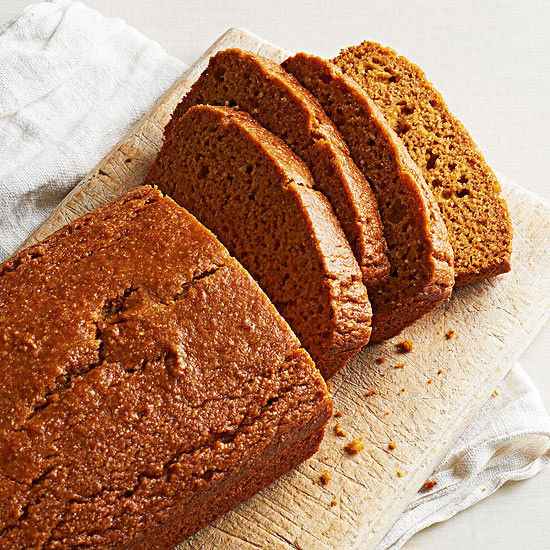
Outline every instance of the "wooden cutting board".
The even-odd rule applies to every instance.
[[[342,411],[342,417],[331,421],[318,454],[181,545],[180,549],[328,549],[374,548],[478,410],[484,404],[548,318],[550,311],[550,204],[509,182],[503,189],[511,211],[515,231],[512,273],[454,291],[451,299],[390,343],[366,347],[334,380],[335,411]],[[231,28],[207,50],[155,107],[68,196],[24,245],[36,242],[67,223],[140,183],[161,145],[162,130],[176,104],[204,68],[211,54],[229,47],[240,47],[282,62],[289,53],[245,31]],[[342,450],[347,441],[363,436],[364,450],[352,457]],[[398,354],[395,343],[405,337],[414,342],[414,352]],[[333,430],[337,421],[350,436],[338,437]],[[325,485],[317,483],[322,472],[327,471],[332,481]],[[451,329],[457,334],[449,340],[444,335]],[[390,441],[395,442],[395,449],[388,448]],[[384,364],[374,361],[384,356]],[[404,368],[393,368],[403,362]]]

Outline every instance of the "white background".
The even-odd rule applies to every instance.
[[[334,56],[340,48],[370,39],[392,47],[420,65],[442,93],[452,110],[467,127],[492,167],[550,200],[550,0],[355,0],[270,0],[217,1],[179,0],[86,0],[106,15],[119,16],[146,35],[157,40],[169,53],[190,64],[221,34],[231,26],[241,26],[291,51],[306,51],[328,57]],[[491,497],[442,524],[429,528],[412,539],[405,548],[420,550],[550,549],[550,469],[531,480],[508,484]],[[550,325],[547,325],[520,361],[534,380],[550,410]],[[0,0],[0,23],[16,15],[30,0]]]

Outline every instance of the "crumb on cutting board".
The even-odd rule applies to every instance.
[[[440,368],[437,372],[438,375],[442,374],[443,370],[441,369]]]
[[[435,487],[437,485],[437,481],[433,480],[427,480],[422,486],[421,490],[424,491],[428,491]]]
[[[322,485],[326,485],[330,482],[331,478],[330,473],[329,475],[328,470],[324,470],[320,477],[319,476],[319,481]]]
[[[404,339],[404,340],[397,343],[396,347],[400,353],[408,353],[414,350],[414,344],[412,341],[408,339]]]
[[[341,411],[337,411],[334,413],[334,417],[339,418],[343,416],[343,412]]]
[[[335,434],[340,437],[347,437],[348,433],[343,429],[339,423],[337,423],[334,427]]]
[[[354,455],[358,453],[362,450],[364,449],[365,445],[362,441],[363,437],[359,438],[351,441],[346,444],[344,448],[347,453],[351,455]]]
[[[396,447],[396,446],[395,442],[391,441],[390,441],[388,445],[388,447],[390,450],[394,450]]]
[[[498,397],[499,395],[498,391],[496,390],[494,390],[494,392],[492,394],[493,397]]]
[[[337,505],[338,503],[338,499],[334,498],[333,498],[330,503],[330,506],[333,507]]]
[[[405,363],[396,363],[398,364],[394,365],[394,369],[401,369],[405,367]]]
[[[397,476],[401,478],[401,476],[402,478],[404,474],[403,474],[402,470],[397,470],[396,475],[397,473]]]
[[[381,364],[385,363],[386,361],[387,360],[383,357],[379,357],[375,359],[376,363]]]
[[[445,333],[445,338],[448,340],[454,337],[456,333],[455,332],[455,331],[451,329]]]
[[[376,395],[378,393],[376,389],[374,388],[372,388],[366,392],[365,395],[367,397],[371,397],[369,396]]]

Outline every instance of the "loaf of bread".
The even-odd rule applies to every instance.
[[[168,549],[245,499],[316,451],[332,407],[324,382],[306,352],[259,287],[215,237],[182,208],[150,187],[141,187],[68,226],[0,266],[0,549],[65,549],[96,548]]]
[[[497,180],[464,126],[452,115],[438,91],[429,83],[421,69],[390,49],[373,42],[364,42],[360,45],[343,50],[333,61],[347,75],[356,81],[375,102],[404,144],[413,159],[423,172],[426,182],[430,185],[441,210],[454,251],[454,266],[457,286],[462,285],[509,271],[512,239],[512,228],[506,204],[500,196],[501,189]]]
[[[370,334],[371,309],[358,265],[330,205],[322,193],[316,190],[310,173],[302,161],[278,138],[262,127],[247,113],[224,107],[199,105],[189,109],[173,126],[145,180],[170,195],[209,228],[254,277],[295,332],[325,378],[330,378],[356,353],[368,342]]]
[[[346,144],[313,96],[275,62],[255,54],[237,49],[229,49],[218,53],[211,58],[208,66],[177,107],[164,133],[169,136],[174,123],[194,104],[207,104],[236,107],[251,114],[261,125],[284,141],[307,165],[313,176],[315,187],[327,197],[344,231],[362,271],[364,281],[369,290],[377,289],[389,276],[389,267],[382,227],[375,199],[368,183],[349,156]]]
[[[316,56],[300,53],[284,61],[282,66],[316,97],[347,143],[352,158],[370,183],[378,203],[388,246],[391,269],[389,279],[378,291],[369,293],[373,311],[372,332],[371,341],[380,341],[392,337],[430,311],[451,294],[453,283],[453,254],[437,204],[420,171],[375,104],[355,82],[345,75],[332,63]]]

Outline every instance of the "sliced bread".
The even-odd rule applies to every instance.
[[[439,92],[429,83],[421,69],[390,49],[373,42],[364,42],[360,45],[343,50],[333,61],[347,75],[355,80],[376,103],[392,127],[403,141],[412,158],[423,172],[425,180],[431,187],[442,213],[454,251],[455,285],[462,285],[509,271],[512,239],[512,228],[506,204],[500,196],[501,189],[496,178],[464,126],[452,115]]]
[[[218,53],[210,60],[209,65],[176,109],[164,135],[169,136],[175,122],[194,104],[207,104],[236,107],[251,114],[262,126],[282,139],[305,163],[312,173],[316,188],[327,197],[344,231],[362,271],[363,279],[370,291],[376,289],[387,279],[389,272],[389,262],[386,255],[386,246],[376,202],[368,183],[348,155],[346,144],[312,95],[275,62],[252,53],[236,49],[229,49]]]
[[[284,61],[282,66],[316,97],[347,143],[352,157],[370,183],[377,199],[388,245],[391,268],[389,280],[375,293],[369,293],[373,311],[371,341],[379,341],[392,337],[427,313],[451,294],[453,282],[453,257],[443,221],[433,195],[399,139],[389,126],[380,111],[357,84],[345,75],[333,64],[317,56],[300,53]]]
[[[262,127],[246,113],[225,107],[199,105],[190,109],[174,123],[160,152],[146,177],[146,182],[157,186],[191,212],[217,236],[258,282],[310,353],[324,377],[329,378],[368,342],[370,334],[371,309],[359,267],[329,203],[322,193],[313,189],[313,179],[305,164],[278,138]]]

